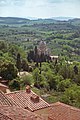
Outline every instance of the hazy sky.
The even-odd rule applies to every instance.
[[[43,18],[47,18],[59,16],[73,17],[77,17],[80,18],[80,0],[0,0],[0,16],[15,17],[32,17]]]

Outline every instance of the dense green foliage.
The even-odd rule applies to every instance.
[[[45,91],[48,95],[49,93],[49,97],[43,98],[49,102],[51,101],[52,102],[58,101],[58,100],[63,102],[67,104],[73,105],[79,107],[80,107],[80,97],[79,99],[80,93],[80,63],[72,63],[74,64],[67,63],[63,63],[62,61],[63,65],[60,65],[59,61],[58,64],[56,66],[52,63],[42,63],[42,70],[41,74],[39,74],[39,70],[37,67],[33,72],[33,76],[35,81],[34,82],[35,87],[39,88],[41,91],[44,90],[43,94],[45,94]],[[75,64],[78,70],[78,71],[77,75],[74,71],[74,68]],[[56,67],[58,67],[58,71],[56,73]]]
[[[13,63],[9,62],[2,62],[4,63],[0,64],[0,76],[4,78],[4,79],[11,80],[12,80],[12,79],[17,77],[17,70]]]
[[[76,19],[67,21],[58,21],[49,19],[47,20],[34,20],[34,21],[23,19],[11,18],[1,18],[2,21],[4,19],[4,24],[1,24],[0,27],[0,40],[6,41],[5,40],[16,44],[22,48],[27,52],[31,50],[36,46],[34,45],[38,45],[39,41],[43,39],[45,42],[46,40],[47,45],[50,49],[51,53],[55,55],[60,55],[64,57],[65,57],[66,60],[71,60],[71,61],[75,60],[80,61],[80,19]],[[27,22],[24,22],[17,24],[19,20],[25,21]],[[13,53],[14,55],[15,49],[13,52],[12,48],[11,50]],[[7,20],[9,23],[11,24],[7,24]],[[12,24],[15,22],[16,22],[16,24]],[[3,47],[1,46],[0,46],[1,49]],[[13,48],[14,50],[14,47]]]
[[[9,80],[9,84],[8,84],[11,90],[15,90],[24,89],[25,86],[28,85],[34,86],[33,90],[38,92],[39,90],[39,95],[45,94],[45,93],[50,95],[44,98],[44,99],[49,102],[51,103],[59,100],[65,103],[75,106],[80,107],[80,20],[78,19],[71,20],[67,21],[58,21],[49,19],[45,20],[39,19],[41,20],[31,20],[12,18],[6,18],[3,22],[0,22],[0,76],[4,78],[2,79]],[[59,59],[57,63],[45,60],[41,60],[42,56],[37,56],[36,46],[38,45],[41,40],[44,40],[47,44],[47,46],[50,50],[50,54],[53,55],[59,55]],[[20,71],[25,72],[23,71],[30,72],[30,74],[28,75],[20,76]],[[39,66],[37,62],[41,63]],[[21,24],[19,21],[22,20]],[[0,19],[3,20],[4,18],[1,18]],[[19,71],[19,76],[18,74]]]

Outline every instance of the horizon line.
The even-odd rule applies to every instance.
[[[7,18],[17,18],[30,19],[34,19],[32,20],[39,19],[53,19],[58,18],[56,19],[60,18],[64,19],[62,18],[69,19],[75,19],[75,18],[79,19],[80,17],[74,17],[70,16],[72,17],[68,16],[59,16],[47,17],[42,18],[44,17],[35,17],[29,16],[25,17],[21,16],[23,17],[19,16],[0,16],[0,17]]]

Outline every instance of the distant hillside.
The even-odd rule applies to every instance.
[[[72,17],[52,17],[51,19],[62,21],[67,21],[71,19],[75,19]]]
[[[11,17],[0,17],[0,24],[25,24],[31,20],[24,18]]]
[[[80,25],[80,19],[76,18],[74,19],[70,19],[70,17],[60,17],[62,18],[58,17],[56,17],[58,18],[54,17],[50,19],[40,19],[32,20],[25,18],[11,17],[0,17],[0,24],[14,25],[17,24],[22,25],[20,24],[28,25],[41,24],[52,24],[50,23],[59,24],[57,23],[61,24],[64,23],[68,23],[72,25],[77,25],[75,26]]]
[[[80,18],[74,18],[76,19],[69,20],[72,25],[80,26]]]
[[[10,17],[0,17],[0,24],[24,24],[28,25],[37,24],[47,24],[56,22],[56,20],[50,19],[38,19],[32,20],[24,18]]]

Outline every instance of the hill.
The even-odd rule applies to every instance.
[[[0,17],[0,24],[25,24],[29,21],[31,20],[24,18],[12,17]]]
[[[64,24],[68,24],[66,25],[70,24],[68,25],[80,26],[80,19],[79,18],[71,19],[71,17],[56,17],[45,19],[29,19],[25,18],[11,17],[0,17],[0,24],[3,25],[31,25],[38,24],[36,25],[43,24],[41,25],[46,24],[53,24],[51,23],[56,24],[62,24],[60,25]]]
[[[19,45],[20,46],[27,52],[34,48],[35,45],[39,45],[38,44],[40,40],[44,40],[47,44],[47,45],[50,49],[52,55],[60,55],[67,58],[70,62],[70,60],[75,60],[80,61],[80,19],[77,18],[66,21],[63,21],[51,19],[44,19],[30,20],[25,18],[9,17],[0,17],[0,40],[3,40],[11,42]]]

